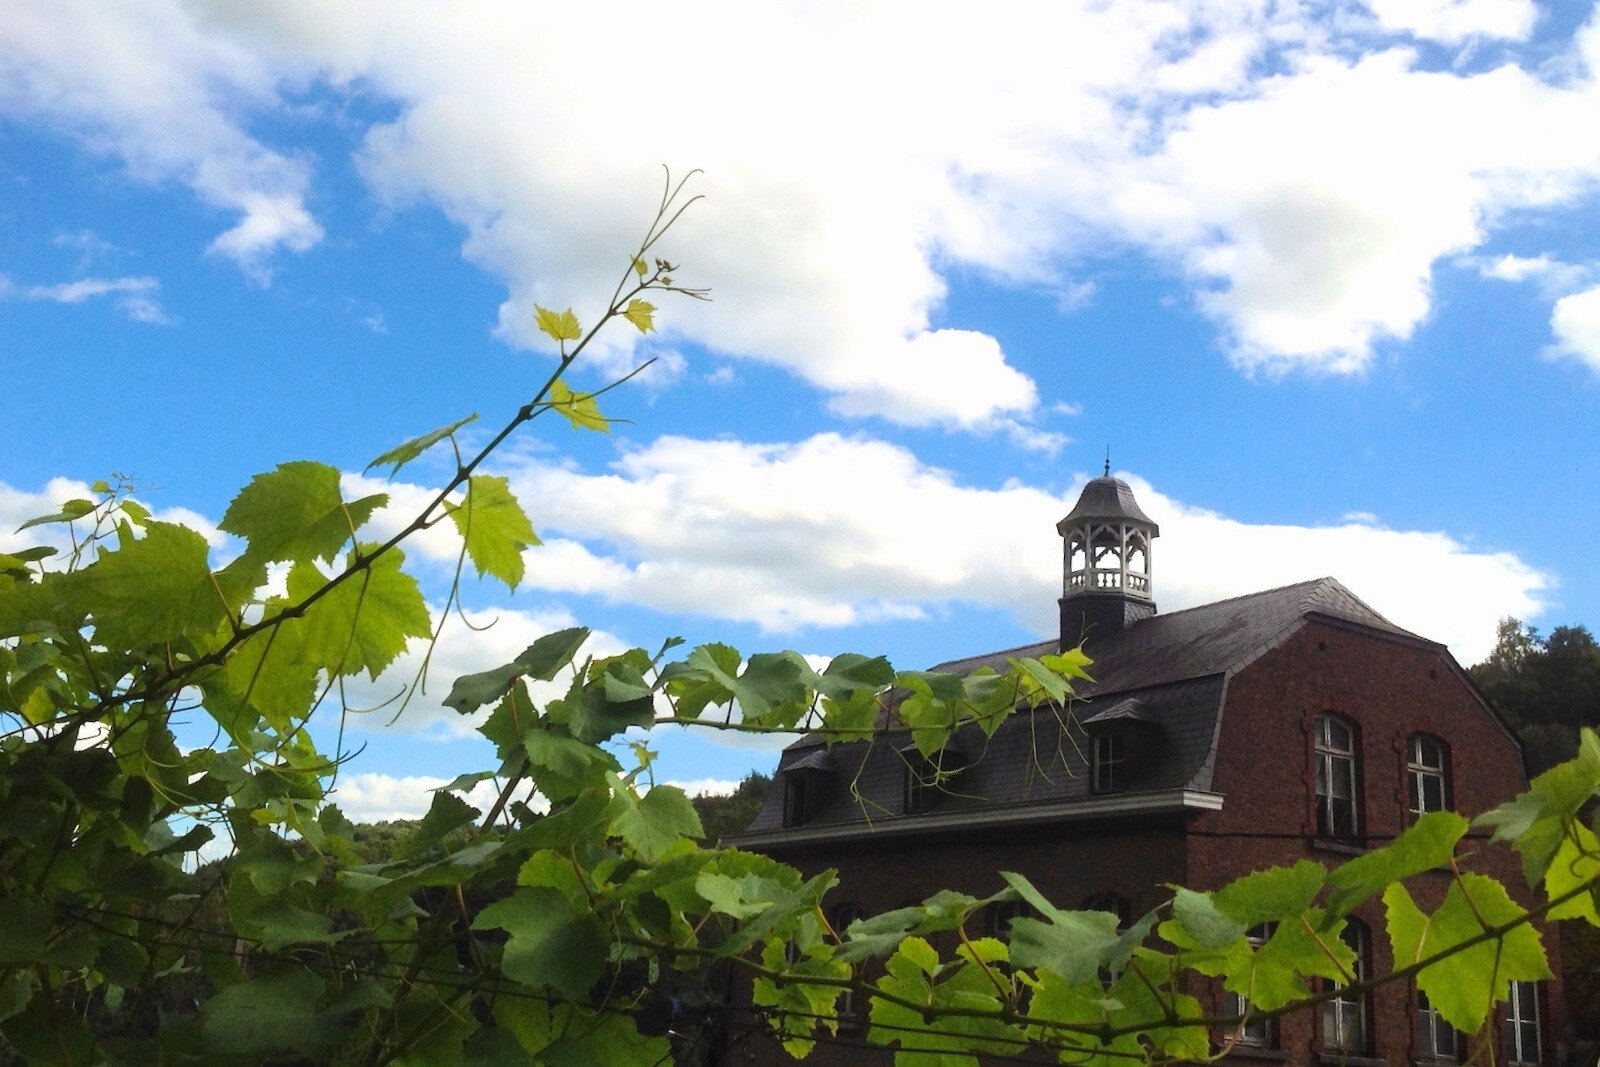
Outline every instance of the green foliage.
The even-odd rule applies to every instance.
[[[353,828],[327,795],[346,752],[319,752],[304,726],[316,715],[339,714],[340,678],[383,673],[409,645],[438,635],[402,544],[449,517],[477,571],[516,586],[535,532],[506,478],[479,470],[511,432],[553,411],[579,429],[606,429],[593,394],[573,392],[563,378],[596,330],[617,317],[653,329],[649,291],[677,291],[665,261],[644,265],[680,191],[669,187],[660,215],[595,328],[584,334],[572,313],[538,310],[538,325],[562,346],[559,366],[486,447],[459,462],[433,500],[385,542],[361,537],[383,494],[346,502],[334,467],[289,462],[253,479],[228,507],[222,526],[246,542],[240,557],[217,569],[198,533],[150,520],[119,481],[38,521],[72,526],[74,550],[63,559],[29,549],[0,558],[0,1010],[5,1053],[31,1063],[626,1064],[662,1062],[672,1049],[651,1013],[675,995],[736,971],[779,1040],[797,1056],[837,1028],[845,992],[869,1002],[866,1041],[894,1049],[898,1063],[953,1065],[1028,1048],[1080,1064],[1210,1057],[1215,1026],[1189,991],[1196,977],[1214,977],[1266,1013],[1314,1007],[1323,980],[1349,981],[1354,957],[1337,935],[1349,914],[1383,906],[1399,972],[1365,979],[1369,986],[1411,975],[1455,1025],[1476,1028],[1513,982],[1547,973],[1533,917],[1565,914],[1594,924],[1600,848],[1579,814],[1600,789],[1600,738],[1585,730],[1577,756],[1477,823],[1521,855],[1530,891],[1513,893],[1474,868],[1458,815],[1428,815],[1392,843],[1331,870],[1310,861],[1253,874],[1209,894],[1184,889],[1123,929],[1110,914],[1062,909],[1017,874],[989,900],[950,892],[834,930],[827,920],[832,871],[808,879],[772,858],[699,844],[728,830],[675,788],[651,782],[647,730],[710,726],[756,732],[818,731],[831,740],[870,737],[891,701],[919,751],[932,755],[969,724],[990,734],[1020,708],[1071,715],[1072,686],[1090,667],[1080,653],[1024,659],[965,677],[897,670],[882,658],[843,654],[819,671],[794,651],[746,655],[724,644],[586,656],[587,628],[543,636],[513,661],[454,679],[447,701],[495,745],[498,765],[461,774],[415,823]],[[983,908],[1020,901],[1033,911],[1013,921],[1008,942],[967,935]],[[393,471],[456,434],[467,419],[407,442],[377,458]],[[213,725],[213,743],[181,749],[172,729],[180,717]],[[1409,884],[1448,875],[1443,903],[1425,912]],[[199,850],[215,836],[232,844],[227,859],[197,868]],[[485,811],[456,795],[488,780],[499,790]],[[1259,947],[1246,934],[1263,922],[1277,927]],[[754,805],[765,784],[750,779],[739,796]],[[280,595],[265,590],[267,573],[287,573]],[[672,1019],[679,1035],[716,1020]]]
[[[524,573],[523,550],[540,543],[528,518],[510,489],[507,478],[487,475],[474,475],[469,478],[465,500],[461,505],[447,504],[446,508],[463,539],[464,545],[479,574],[492,574],[513,590],[520,584]]]
[[[1582,626],[1557,626],[1547,637],[1511,618],[1501,620],[1496,647],[1483,662],[1472,667],[1468,673],[1493,704],[1504,714],[1520,737],[1529,774],[1541,772],[1575,755],[1581,728],[1600,729],[1600,643]]]
[[[705,841],[716,846],[726,837],[744,833],[759,813],[772,783],[771,776],[752,771],[739,784],[732,794],[725,796],[707,794],[691,798],[703,828]]]

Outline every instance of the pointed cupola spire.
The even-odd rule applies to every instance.
[[[1071,512],[1056,525],[1064,541],[1064,585],[1060,604],[1061,648],[1071,648],[1088,639],[1106,637],[1156,613],[1151,586],[1151,545],[1160,528],[1141,511],[1127,482],[1110,475],[1108,455],[1105,475],[1088,481]]]

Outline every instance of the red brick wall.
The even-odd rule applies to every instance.
[[[1249,870],[1309,857],[1332,868],[1351,855],[1309,841],[1315,829],[1314,717],[1333,711],[1357,727],[1361,831],[1376,846],[1404,829],[1408,821],[1407,738],[1417,732],[1433,734],[1448,743],[1453,809],[1473,817],[1525,788],[1520,752],[1506,730],[1486,711],[1444,653],[1313,621],[1229,680],[1212,788],[1226,797],[1222,810],[1195,817],[1189,844],[1190,886],[1212,890]],[[1371,1003],[1375,1055],[1395,1065],[1415,1058],[1414,987],[1408,981],[1379,991]],[[1469,867],[1500,879],[1523,904],[1531,903],[1516,856],[1509,849],[1485,843],[1475,849]],[[1305,1016],[1282,1020],[1279,1045],[1298,1063],[1310,1062],[1317,1039],[1314,1020]],[[1373,967],[1380,972],[1392,968],[1381,906],[1374,902],[1356,912],[1372,931]],[[1426,875],[1412,888],[1422,908],[1435,907],[1449,884],[1447,874]],[[1542,1022],[1547,1046],[1561,1036],[1561,1020],[1552,1009]],[[1541,928],[1554,970],[1559,970],[1553,930]],[[1557,1005],[1560,985],[1550,982],[1545,999],[1550,1010]],[[1220,985],[1207,991],[1220,1008]]]

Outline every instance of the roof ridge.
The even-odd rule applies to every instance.
[[[1046,637],[1038,640],[1007,648],[946,659],[926,669],[931,672],[947,664],[957,663],[973,659],[982,659],[1017,652],[1043,644],[1054,643],[1051,638]]]
[[[1289,583],[1276,587],[1233,596],[1167,612],[1158,612],[1149,619],[1172,618],[1183,614],[1217,607],[1239,601],[1267,596],[1298,587],[1314,587],[1330,581],[1344,590],[1343,586],[1330,576],[1324,576],[1319,578],[1309,579]]]

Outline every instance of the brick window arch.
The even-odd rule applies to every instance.
[[[1425,813],[1448,810],[1451,806],[1451,797],[1448,747],[1442,739],[1426,733],[1414,733],[1407,739],[1407,773],[1409,810],[1413,819]]]
[[[1314,759],[1316,806],[1316,830],[1319,837],[1353,840],[1360,832],[1359,792],[1360,772],[1356,727],[1348,720],[1331,712],[1316,716],[1314,726],[1315,740]]]

